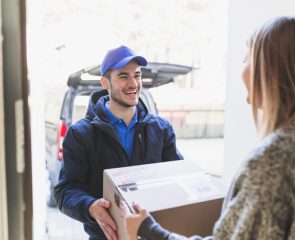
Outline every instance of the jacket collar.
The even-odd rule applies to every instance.
[[[87,110],[86,117],[92,121],[98,123],[104,122],[108,122],[108,119],[105,110],[105,103],[109,101],[108,91],[104,89],[103,90],[99,90],[94,92],[90,95],[90,99]],[[139,122],[144,122],[148,120],[151,116],[148,112],[147,108],[141,99],[140,98],[137,107],[137,117]]]

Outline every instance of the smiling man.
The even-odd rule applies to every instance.
[[[184,159],[176,148],[174,131],[170,123],[161,117],[149,113],[139,97],[142,86],[141,73],[140,67],[148,65],[146,59],[136,54],[125,45],[108,51],[101,65],[101,85],[105,89],[92,93],[86,116],[69,128],[63,143],[63,164],[60,174],[59,182],[55,188],[55,194],[60,210],[67,215],[84,223],[84,228],[92,240],[118,239],[116,224],[108,212],[111,202],[102,198],[103,188],[103,169]]]

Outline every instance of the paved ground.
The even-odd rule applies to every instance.
[[[177,140],[178,148],[184,156],[184,158],[192,160],[198,164],[199,166],[208,171],[215,174],[220,175],[222,174],[223,148],[223,139],[208,139],[204,140],[200,139],[195,139],[193,140]],[[82,223],[71,219],[65,215],[61,214],[57,208],[47,208],[47,240],[87,240],[88,238],[83,229]]]
[[[88,238],[84,231],[83,227],[81,223],[70,218],[59,212],[58,208],[49,208],[48,206],[47,211],[47,240],[87,240]]]

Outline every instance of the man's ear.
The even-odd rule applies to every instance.
[[[107,90],[111,89],[110,88],[110,82],[108,78],[103,76],[104,77],[101,77],[100,81],[103,88]]]

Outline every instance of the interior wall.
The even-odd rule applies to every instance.
[[[2,56],[3,52],[2,45],[3,41],[3,37],[4,36],[0,35],[0,88],[0,239],[4,240],[8,240],[8,228],[7,205],[7,200],[6,175],[5,152],[5,144],[4,137],[5,139],[4,117],[4,110],[3,87],[3,61]],[[1,1],[0,3],[0,27],[2,27]]]
[[[270,18],[282,15],[294,15],[295,1],[291,0],[284,0],[284,3],[276,0],[230,0],[229,7],[229,34],[227,71],[226,94],[225,121],[225,142],[224,165],[224,179],[229,183],[242,162],[247,156],[248,152],[254,147],[257,139],[256,132],[252,118],[251,108],[246,102],[246,92],[241,78],[243,67],[243,60],[247,52],[247,41],[252,32],[259,26]]]

